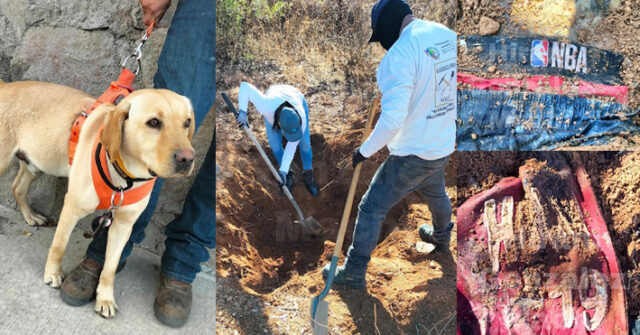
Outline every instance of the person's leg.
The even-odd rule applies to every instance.
[[[302,176],[305,184],[310,193],[314,196],[317,196],[319,192],[319,189],[315,181],[313,175],[312,156],[312,150],[310,136],[309,113],[309,109],[306,100],[303,102],[306,113],[307,128],[303,134],[302,140],[299,145],[300,149],[300,154],[302,162],[303,168]]]
[[[215,145],[212,140],[204,162],[186,198],[182,213],[166,227],[165,251],[162,260],[162,279],[154,304],[155,317],[165,324],[176,328],[187,322],[190,313],[192,296],[190,283],[200,269],[200,262],[208,258],[206,247],[213,247],[215,242],[214,195],[215,190],[214,177],[213,149]],[[191,101],[194,109],[196,128],[200,125],[213,104],[215,97],[215,1],[206,1],[183,0],[179,2],[165,41],[154,80],[156,87],[163,87],[188,97]]]
[[[306,113],[307,128],[303,134],[301,141],[299,145],[300,149],[300,154],[303,167],[303,170],[312,170],[312,150],[310,137],[309,114],[309,109],[306,100],[304,100],[303,105],[305,109]]]
[[[213,173],[215,164],[214,135],[205,159],[193,184],[186,198],[181,214],[166,226],[165,230],[167,237],[165,242],[166,248],[162,258],[162,273],[167,277],[190,283],[194,280],[196,275],[200,270],[200,263],[209,260],[209,253],[207,248],[215,248],[215,220],[214,216],[215,182],[215,177]]]
[[[452,207],[450,199],[446,192],[445,183],[445,165],[442,168],[425,180],[425,184],[417,191],[424,197],[432,215],[432,226],[424,225],[420,227],[420,234],[423,240],[433,243],[440,249],[447,250],[449,246],[453,224],[451,220],[452,216]]]
[[[269,145],[275,158],[277,162],[278,166],[280,166],[284,152],[283,149],[282,133],[279,130],[273,129],[273,125],[270,124],[265,117],[264,121],[266,134],[268,139]]]
[[[371,254],[378,243],[380,229],[388,211],[405,196],[419,188],[427,177],[428,171],[420,168],[420,159],[414,156],[401,157],[395,156],[389,156],[376,173],[367,191],[361,200],[354,230],[352,243],[347,252],[346,269],[353,278],[364,278]]]

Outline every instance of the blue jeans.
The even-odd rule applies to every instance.
[[[306,117],[307,127],[298,145],[300,149],[300,154],[304,170],[312,170],[312,152],[309,127],[309,109],[306,100],[302,101],[306,112]],[[274,155],[279,167],[281,164],[283,153],[282,134],[280,130],[272,128],[274,127],[265,118],[264,120],[266,132],[270,147]]]
[[[434,238],[439,241],[448,243],[453,225],[451,221],[452,213],[452,206],[449,198],[445,190],[445,175],[444,170],[449,158],[445,157],[437,160],[429,161],[413,156],[400,157],[390,155],[378,169],[367,191],[361,200],[355,226],[352,244],[347,251],[346,269],[351,277],[358,278],[364,278],[366,273],[367,265],[370,260],[370,256],[378,242],[381,225],[390,209],[402,199],[412,192],[417,191],[422,194],[432,214],[432,223],[434,227]]]
[[[204,0],[181,0],[178,5],[166,38],[158,64],[158,70],[154,78],[154,87],[165,88],[188,97],[193,105],[197,130],[213,104],[215,97],[215,2]],[[208,248],[215,248],[215,181],[214,168],[215,162],[214,143],[212,139],[205,159],[193,184],[186,197],[182,213],[166,226],[166,249],[162,257],[162,272],[165,276],[188,283],[192,282],[200,270],[200,263],[209,260]],[[158,178],[151,194],[148,206],[135,223],[131,236],[124,249],[120,260],[121,264],[131,254],[134,243],[139,244],[145,238],[144,230],[150,221],[156,207],[163,180]],[[100,264],[104,263],[107,238],[107,234],[102,234],[90,243],[86,255]]]

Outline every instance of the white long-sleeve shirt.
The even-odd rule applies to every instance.
[[[361,147],[360,152],[365,158],[374,154],[386,145],[392,155],[400,156],[415,155],[426,160],[435,160],[449,155],[455,150],[457,102],[456,80],[457,76],[457,44],[455,32],[438,23],[415,19],[403,29],[400,36],[383,58],[377,70],[377,84],[382,93],[381,104],[381,115],[372,133]]]
[[[250,101],[259,113],[264,117],[272,127],[275,121],[275,111],[285,101],[290,103],[299,115],[302,121],[301,130],[303,135],[307,128],[306,113],[304,106],[304,97],[300,91],[294,87],[289,85],[275,85],[270,87],[265,94],[252,85],[246,82],[242,82],[239,91],[239,109],[248,113],[248,105]],[[288,142],[285,147],[279,171],[286,173],[289,171],[291,163],[293,159],[298,145],[300,141]]]

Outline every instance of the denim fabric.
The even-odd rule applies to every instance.
[[[303,134],[298,146],[300,150],[300,154],[304,170],[312,170],[312,152],[309,127],[309,108],[305,99],[302,103],[306,113],[307,128]],[[280,130],[276,129],[264,118],[264,123],[269,144],[279,166],[280,167],[284,151],[283,148],[283,136]]]
[[[439,241],[448,243],[453,226],[451,222],[452,212],[452,206],[449,198],[445,190],[445,177],[444,170],[449,158],[448,156],[437,160],[428,161],[414,156],[396,156],[390,155],[378,169],[367,191],[361,200],[355,226],[352,243],[347,252],[346,268],[349,275],[355,278],[363,278],[366,273],[367,265],[370,260],[370,256],[378,242],[381,225],[390,209],[402,199],[412,192],[417,191],[423,196],[432,214],[432,222],[435,232],[434,237]]]
[[[154,87],[165,88],[186,96],[191,100],[194,108],[196,130],[198,128],[213,104],[215,97],[215,0],[180,0],[170,26],[158,63],[158,70],[154,78]],[[215,244],[214,198],[215,194],[214,163],[214,141],[212,141],[204,162],[186,198],[182,213],[165,228],[166,236],[166,250],[162,259],[162,272],[168,277],[190,283],[200,270],[200,263],[208,260],[209,254],[205,247],[214,248]],[[151,194],[148,206],[135,223],[132,234],[123,251],[120,261],[122,264],[131,253],[134,243],[140,244],[145,236],[144,231],[155,211],[163,180],[158,178]],[[107,234],[103,234],[90,243],[86,255],[101,264],[104,262],[107,239]]]

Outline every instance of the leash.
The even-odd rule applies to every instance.
[[[111,103],[116,104],[120,99],[125,97],[134,90],[131,86],[141,67],[142,48],[148,39],[155,24],[153,22],[146,30],[141,38],[139,43],[132,54],[125,58],[121,65],[122,69],[118,79],[110,84],[109,88],[91,105],[87,111],[81,112],[74,122],[72,126],[71,134],[69,142],[69,165],[72,164],[79,138],[82,126],[91,112],[100,105],[106,103]],[[127,68],[127,62],[130,60],[135,60],[137,66],[134,72]]]
[[[115,157],[114,170],[126,181],[127,186],[123,188],[114,186],[109,178],[106,160],[106,151],[99,141],[101,129],[94,141],[94,159],[92,159],[92,176],[94,187],[98,195],[100,202],[96,209],[106,209],[105,213],[99,217],[97,227],[92,227],[92,232],[84,232],[84,238],[95,238],[109,228],[114,218],[114,212],[123,205],[138,202],[151,192],[156,178],[146,179],[132,177],[125,168],[119,156]],[[116,81],[110,83],[109,88],[99,96],[91,106],[77,117],[72,126],[69,142],[69,166],[73,162],[82,126],[90,114],[100,105],[105,103],[116,104],[122,99],[134,91],[132,84],[141,67],[142,48],[148,39],[155,25],[154,21],[145,31],[133,52],[122,61],[121,65],[122,69]],[[134,182],[147,181],[143,186],[132,189]],[[135,70],[129,68],[127,64],[134,61]],[[110,200],[106,200],[111,193]]]

